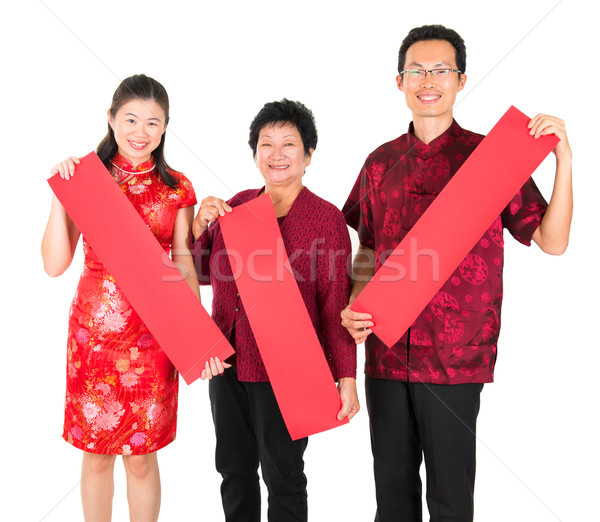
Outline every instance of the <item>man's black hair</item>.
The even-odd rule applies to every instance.
[[[398,65],[398,73],[404,70],[407,51],[411,45],[419,41],[438,40],[443,40],[449,42],[454,48],[457,68],[464,74],[466,71],[466,47],[463,39],[457,32],[442,25],[425,25],[411,30],[403,40],[399,50]]]

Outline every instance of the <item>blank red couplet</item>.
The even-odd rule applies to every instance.
[[[74,176],[68,181],[55,174],[48,181],[53,191],[77,226],[174,365],[188,384],[199,378],[205,363],[210,357],[218,357],[223,361],[233,353],[233,349],[204,309],[163,249],[95,153],[82,157]]]
[[[554,135],[542,136],[537,139],[530,135],[527,126],[530,118],[512,106],[492,129],[380,268],[352,305],[353,311],[371,313],[375,325],[371,330],[389,347],[393,346],[408,329],[468,253],[544,159],[560,140]]]
[[[233,251],[236,255],[230,257],[233,273],[237,275],[236,284],[286,426],[293,441],[347,423],[347,419],[338,422],[337,415],[341,408],[341,401],[323,351],[290,266],[285,250],[271,199],[267,193],[248,203],[234,208],[232,212],[218,219],[228,251]],[[242,260],[244,266],[237,266],[237,260]]]

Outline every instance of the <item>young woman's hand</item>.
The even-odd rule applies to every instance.
[[[67,159],[54,166],[51,170],[51,175],[59,174],[62,178],[67,180],[74,175],[75,169],[75,165],[80,164],[80,159],[76,157],[72,156]]]

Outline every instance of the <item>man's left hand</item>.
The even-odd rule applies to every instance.
[[[530,128],[529,134],[535,137],[536,139],[543,135],[555,134],[560,140],[560,141],[553,151],[558,160],[562,157],[571,155],[571,150],[568,140],[564,121],[556,117],[544,114],[539,114],[529,121],[528,127]]]

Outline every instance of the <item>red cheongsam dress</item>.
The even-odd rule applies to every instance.
[[[67,355],[67,382],[63,439],[76,447],[95,454],[144,454],[156,451],[174,440],[176,431],[178,388],[178,373],[95,253],[83,237],[84,266],[70,310]],[[189,180],[180,173],[172,172],[179,184],[177,188],[171,188],[161,181],[152,159],[134,168],[128,160],[117,154],[113,160],[111,170],[124,193],[167,253],[170,249],[177,210],[196,204],[195,193]]]

